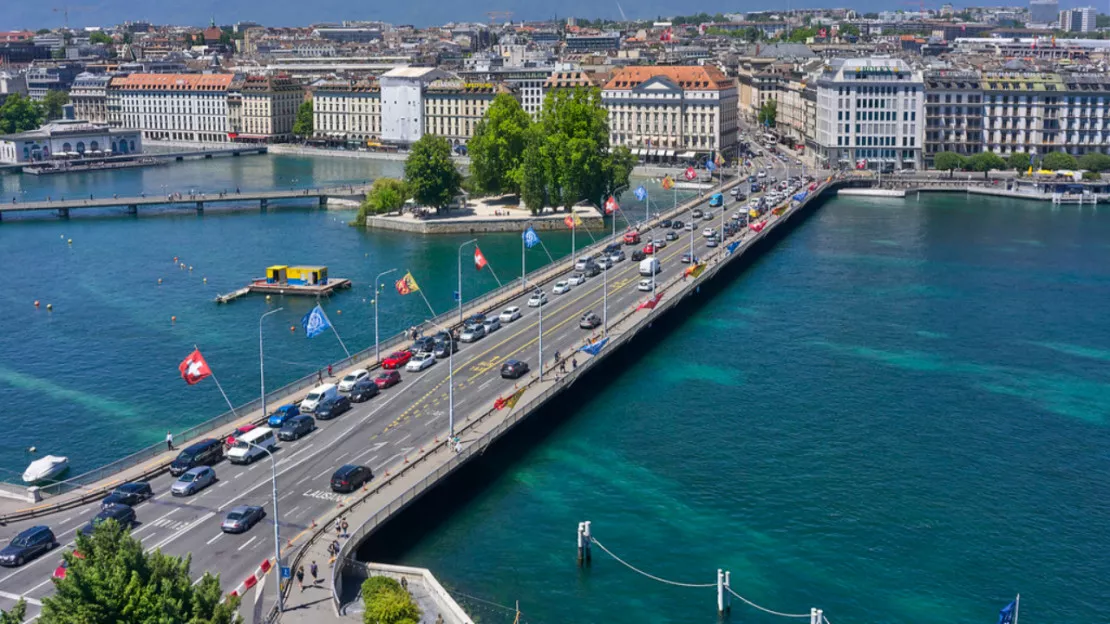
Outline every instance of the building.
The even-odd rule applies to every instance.
[[[68,91],[76,78],[81,72],[81,68],[76,65],[60,65],[56,66],[30,67],[25,74],[28,92],[32,100],[42,101],[48,91]]]
[[[118,154],[137,154],[142,152],[142,139],[139,131],[111,128],[105,124],[96,124],[74,118],[72,106],[66,106],[65,118],[50,122],[35,130],[16,134],[0,136],[0,163],[12,164]]]
[[[1093,7],[1086,7],[1059,11],[1058,23],[1059,29],[1067,32],[1093,32],[1096,28],[1097,9]]]
[[[339,43],[369,43],[380,40],[382,36],[381,28],[349,27],[321,27],[313,30],[312,34],[314,38],[326,40]]]
[[[473,136],[475,128],[496,96],[503,93],[511,95],[512,91],[505,83],[469,83],[456,79],[435,80],[424,89],[424,134],[433,134],[445,137],[454,146],[464,145]]]
[[[575,54],[606,51],[616,51],[620,49],[621,39],[619,32],[607,32],[599,34],[567,34],[564,43],[564,52],[568,54]]]
[[[108,124],[107,103],[107,87],[111,80],[111,76],[86,73],[77,75],[69,92],[70,101],[74,106],[76,118],[86,120],[94,124]]]
[[[1110,153],[1110,117],[1105,113],[1110,99],[1110,78],[1101,73],[1075,73],[1061,74],[1032,72],[992,71],[984,73],[982,78],[983,94],[984,147],[1004,156],[1017,152],[1042,155],[1052,151],[1064,151],[1077,156],[1091,152]]]
[[[216,143],[227,142],[229,129],[228,98],[234,74],[132,74],[125,77],[114,77],[108,86],[108,112],[111,125],[140,129],[144,139]]]
[[[3,71],[0,71],[0,104],[1,106],[10,94],[18,94],[26,96],[27,92],[25,77],[21,74]]]
[[[459,76],[467,82],[480,83],[503,83],[509,86],[521,102],[522,108],[534,118],[537,118],[543,106],[545,81],[556,71],[553,65],[492,66],[479,65],[472,69],[458,72]]]
[[[341,141],[364,144],[368,141],[378,141],[381,137],[381,86],[375,81],[330,81],[317,83],[312,89],[314,132],[316,138],[331,141]]]
[[[924,73],[925,97],[924,149],[923,156],[924,166],[930,168],[934,167],[934,157],[939,152],[953,152],[967,157],[983,151],[983,92],[979,72],[970,70],[929,70]]]
[[[1059,4],[1058,0],[1030,0],[1029,6],[1030,24],[1047,25],[1051,25],[1056,23],[1059,15]]]
[[[390,70],[381,76],[379,80],[383,105],[381,109],[381,140],[397,144],[410,144],[420,139],[423,134],[425,126],[425,107],[423,99],[425,88],[434,81],[449,78],[449,74],[443,70],[425,67],[410,67]]]
[[[863,167],[882,170],[919,169],[922,165],[922,149],[921,132],[924,121],[924,84],[922,74],[900,59],[877,57],[869,58],[835,59],[820,74],[817,81],[817,109],[816,136],[817,158],[830,168]]]
[[[738,124],[737,87],[717,66],[633,66],[619,70],[602,88],[602,100],[608,111],[611,144],[628,146],[638,156],[660,159],[688,159],[718,151],[728,154],[736,149]]]
[[[563,90],[572,90],[578,88],[600,88],[607,80],[599,78],[598,74],[582,70],[574,70],[572,71],[558,71],[551,74],[543,84],[543,95],[545,99],[548,93]]]
[[[304,100],[304,91],[300,83],[293,80],[287,76],[248,76],[239,86],[237,101],[240,107],[237,112],[234,105],[229,105],[229,128],[233,139],[239,141],[272,142],[292,139],[292,132],[298,108]]]

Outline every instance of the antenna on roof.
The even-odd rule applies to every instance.
[[[629,21],[622,8],[619,2],[616,2],[616,4],[620,13],[622,17],[622,21],[627,22]]]

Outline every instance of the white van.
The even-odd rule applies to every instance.
[[[336,385],[328,383],[318,386],[309,393],[299,406],[300,412],[305,413],[312,413],[320,403],[327,399],[331,399],[338,396],[338,389]]]
[[[226,456],[230,462],[238,464],[247,464],[266,455],[262,449],[272,450],[276,445],[274,430],[268,427],[259,427],[237,437],[235,443],[227,452]]]
[[[639,269],[639,274],[643,276],[648,276],[659,273],[661,269],[661,263],[655,258],[646,258],[640,262]]]

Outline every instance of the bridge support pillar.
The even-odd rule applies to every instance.
[[[327,200],[328,200],[327,196],[321,195],[319,198],[319,207],[323,208],[327,206]]]
[[[65,219],[69,219],[69,208],[60,208],[56,210],[59,218]]]
[[[265,197],[260,200],[260,208],[263,213],[267,212],[268,206],[268,201]]]
[[[126,209],[126,213],[129,215],[136,215],[137,213],[137,205],[133,204],[129,204]]]
[[[204,210],[204,202],[202,201],[197,201],[196,204],[196,211],[198,215],[203,214]]]

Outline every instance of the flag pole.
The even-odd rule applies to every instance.
[[[341,346],[349,359],[351,355],[338,333],[334,325],[327,316],[325,311],[324,315],[325,318],[332,329],[338,340]]]
[[[1020,593],[1018,593],[1015,600],[1014,619],[1013,624],[1018,624],[1018,620],[1020,605]]]
[[[227,396],[215,375],[210,366],[209,367],[210,376],[216,384],[218,389],[228,405],[233,415],[237,417],[237,414],[234,407]],[[195,351],[199,352],[199,348],[195,343],[194,346]]]
[[[548,256],[551,263],[554,264],[554,260],[552,256],[548,250],[547,251],[546,245],[542,243],[542,240],[539,240],[540,244],[543,249]]]
[[[487,259],[486,266],[490,271],[499,285],[499,287],[503,287],[503,285],[492,268],[492,266]]]
[[[424,294],[422,289],[417,289],[417,291],[426,304],[432,315],[433,320],[437,315]]]
[[[523,232],[521,237],[522,243],[522,272],[521,277],[522,293],[527,292],[526,279],[526,242],[525,235]]]

